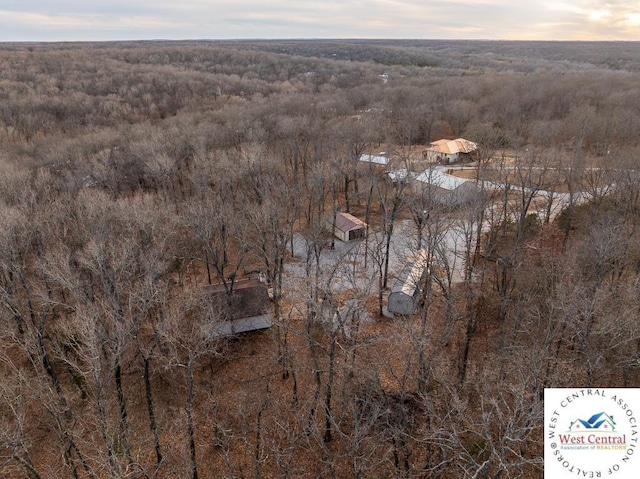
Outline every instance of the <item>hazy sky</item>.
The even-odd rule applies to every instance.
[[[640,1],[632,0],[369,0],[73,0],[0,0],[0,41],[116,40],[137,39],[221,39],[244,38],[375,38],[492,39],[588,40],[640,40]]]

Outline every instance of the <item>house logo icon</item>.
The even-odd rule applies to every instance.
[[[609,432],[607,433],[615,432],[616,428],[616,423],[612,416],[604,412],[600,412],[593,415],[587,419],[581,419],[579,418],[571,422],[567,431],[571,433],[596,432]]]
[[[617,424],[610,414],[604,412],[600,412],[590,416],[586,419],[579,418],[570,422],[568,429],[565,433],[559,433],[558,437],[561,449],[584,450],[588,450],[592,446],[601,450],[609,450],[613,447],[625,449],[627,436],[622,432],[617,430]]]

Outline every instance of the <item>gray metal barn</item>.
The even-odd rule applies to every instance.
[[[387,310],[391,313],[410,316],[414,313],[418,305],[422,291],[421,286],[428,271],[428,264],[426,252],[421,250],[408,256],[406,264],[397,279],[388,298]]]

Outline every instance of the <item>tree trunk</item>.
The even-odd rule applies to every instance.
[[[130,448],[128,441],[128,417],[122,383],[122,374],[120,361],[117,357],[114,371],[114,375],[116,386],[118,405],[119,406],[120,422],[119,426],[120,432],[120,439],[122,440],[125,454],[130,463],[132,462],[132,458]]]
[[[194,390],[193,365],[193,360],[189,359],[187,366],[187,384],[188,392],[186,412],[187,414],[187,420],[189,445],[191,465],[192,479],[198,479],[196,451],[194,433],[193,412]]]
[[[144,359],[144,379],[146,395],[146,399],[151,431],[153,436],[154,446],[156,454],[157,464],[159,466],[161,465],[163,458],[161,452],[155,417],[152,392],[150,380],[150,373],[149,368],[150,358],[146,357]]]
[[[325,427],[324,442],[330,442],[332,439],[332,431],[331,427],[332,421],[331,407],[333,378],[335,366],[335,354],[337,338],[337,330],[335,330],[332,335],[332,340],[329,353],[329,370],[326,388],[325,405]]]
[[[386,289],[388,284],[388,278],[389,260],[391,239],[393,232],[394,227],[393,226],[393,218],[392,223],[387,227],[386,232],[385,256],[383,280],[383,289]]]

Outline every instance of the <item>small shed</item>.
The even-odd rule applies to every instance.
[[[331,228],[335,225],[334,233],[336,237],[345,242],[347,242],[363,238],[366,236],[367,224],[358,218],[348,213],[338,212],[335,216],[335,222],[331,222],[330,226]]]
[[[389,165],[389,158],[386,152],[380,152],[380,154],[378,155],[364,154],[359,157],[359,161],[366,164],[379,166],[386,167]]]
[[[404,315],[408,316],[414,313],[419,303],[422,291],[421,286],[425,279],[428,269],[427,253],[423,250],[420,250],[407,256],[407,261],[396,281],[388,298],[387,310],[391,313]]]
[[[219,337],[230,336],[241,333],[270,328],[272,324],[273,315],[272,310],[272,304],[269,297],[267,285],[261,281],[252,279],[244,281],[239,281],[233,285],[232,294],[227,293],[223,285],[216,285],[208,287],[211,298],[213,317],[219,320],[214,328],[213,337]]]
[[[409,183],[416,175],[409,170],[405,168],[406,169],[401,169],[393,170],[388,172],[388,177],[392,184],[396,185],[405,183]]]

